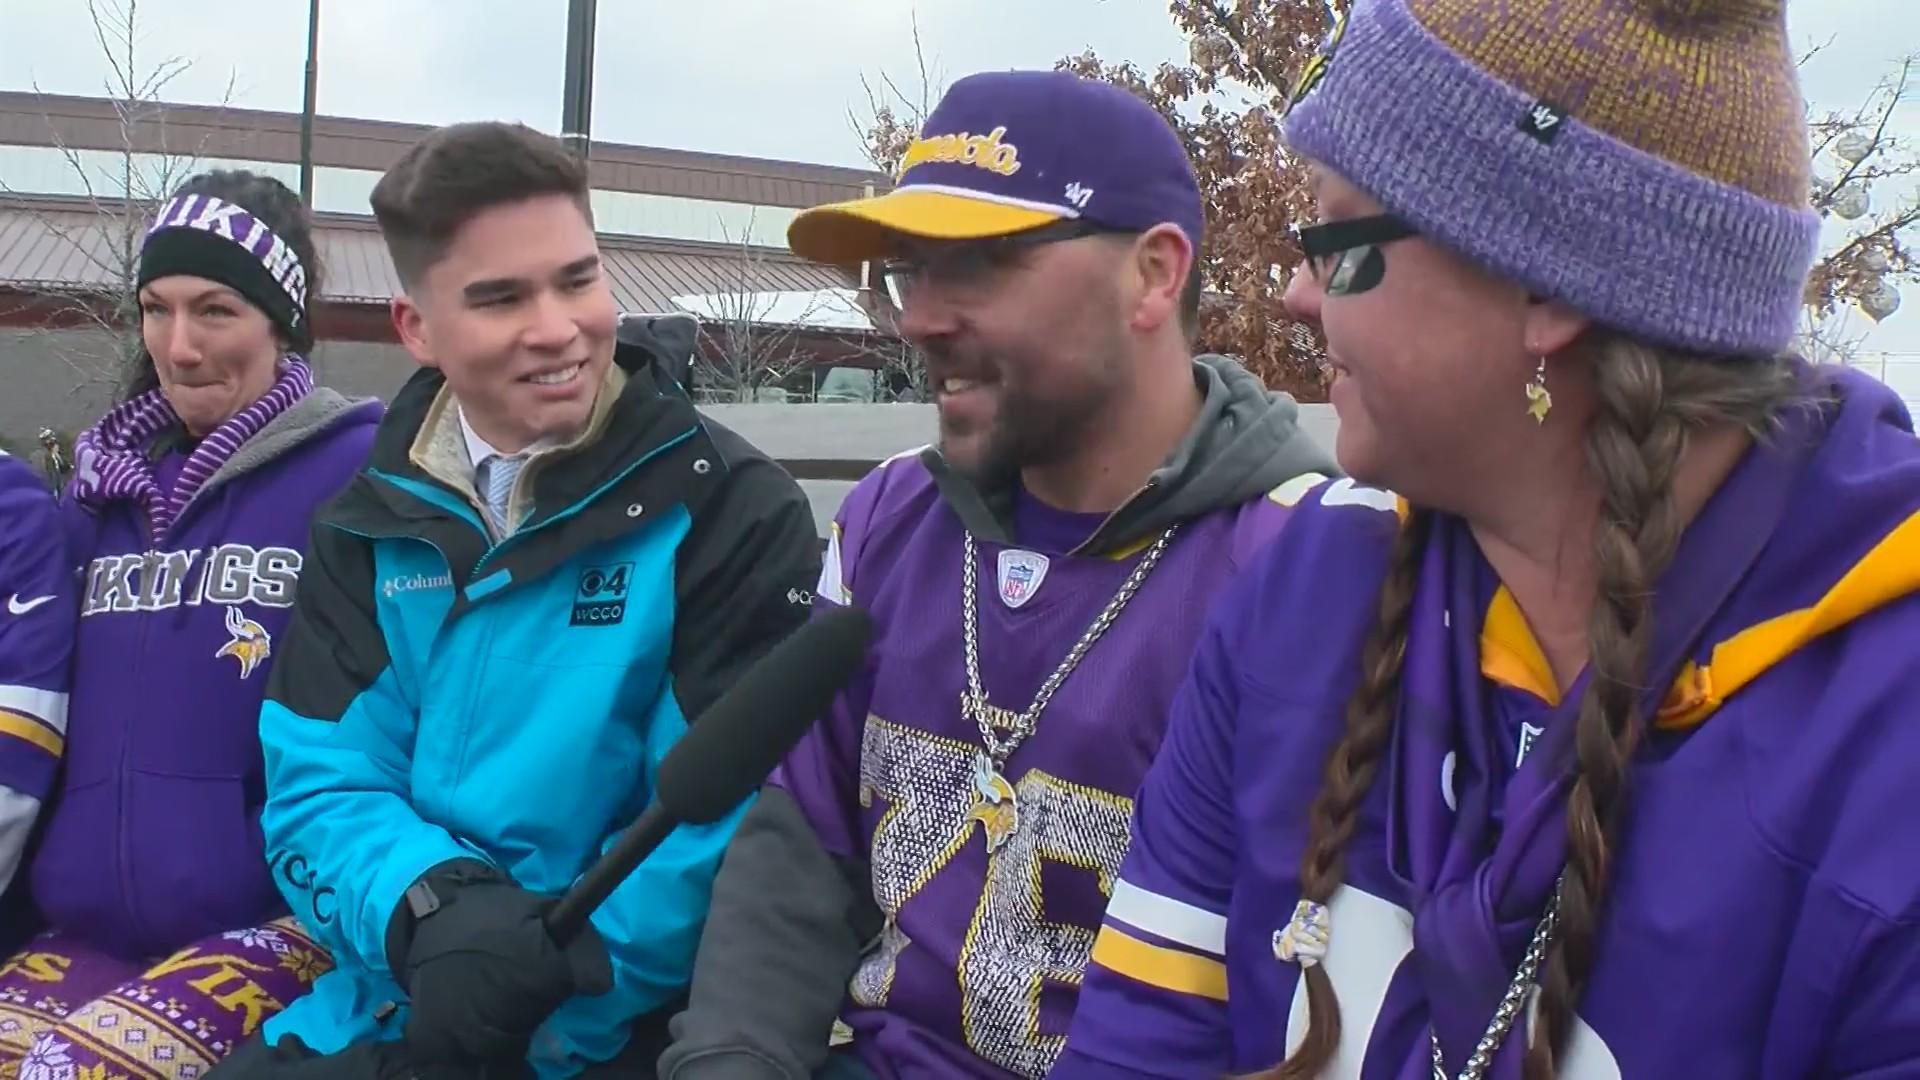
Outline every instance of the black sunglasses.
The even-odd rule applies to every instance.
[[[1380,246],[1418,235],[1417,229],[1390,214],[1382,213],[1292,229],[1294,239],[1314,280],[1331,296],[1352,296],[1377,287],[1384,276],[1385,263]]]

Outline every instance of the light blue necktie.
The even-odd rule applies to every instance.
[[[490,518],[497,532],[504,536],[513,532],[513,524],[507,520],[508,508],[517,475],[527,460],[524,455],[505,456],[494,455],[487,458],[478,469],[485,475],[481,481]]]

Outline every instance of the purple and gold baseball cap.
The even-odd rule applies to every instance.
[[[1143,231],[1165,222],[1179,227],[1198,252],[1202,238],[1203,210],[1193,167],[1176,133],[1155,109],[1125,89],[1062,71],[1008,71],[974,74],[953,83],[906,152],[894,189],[882,196],[823,205],[800,213],[788,227],[792,251],[814,261],[846,265],[890,255],[901,236],[944,240],[989,239],[1075,218],[1118,231]]]

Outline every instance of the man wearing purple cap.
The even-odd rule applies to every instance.
[[[1191,166],[1173,131],[1153,109],[1121,89],[1055,71],[980,74],[956,82],[907,151],[896,189],[881,197],[813,209],[794,220],[788,239],[802,256],[842,265],[881,259],[901,302],[901,332],[925,353],[940,412],[940,444],[884,463],[849,496],[835,520],[818,595],[826,605],[861,604],[880,629],[867,667],[781,768],[727,850],[690,994],[660,1073],[673,1079],[1045,1075],[1059,1053],[1102,910],[1129,840],[1131,796],[1159,745],[1173,690],[1194,646],[1206,603],[1286,517],[1286,505],[1333,470],[1331,459],[1295,427],[1295,405],[1222,356],[1192,357],[1203,211]]]

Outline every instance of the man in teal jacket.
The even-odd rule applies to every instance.
[[[788,475],[739,437],[700,417],[670,375],[692,344],[674,320],[619,320],[595,246],[584,166],[551,139],[515,125],[477,124],[439,130],[415,147],[378,184],[371,199],[405,289],[392,311],[402,341],[425,368],[401,390],[381,427],[369,466],[318,520],[294,618],[261,719],[268,787],[262,826],[275,877],[299,918],[333,951],[338,966],[270,1023],[219,1075],[410,1075],[405,1059],[451,1075],[571,1076],[652,1069],[642,1030],[685,990],[714,873],[735,821],[678,830],[595,912],[591,931],[564,948],[547,936],[539,915],[646,805],[661,757],[736,675],[806,617],[820,549],[805,498]]]

